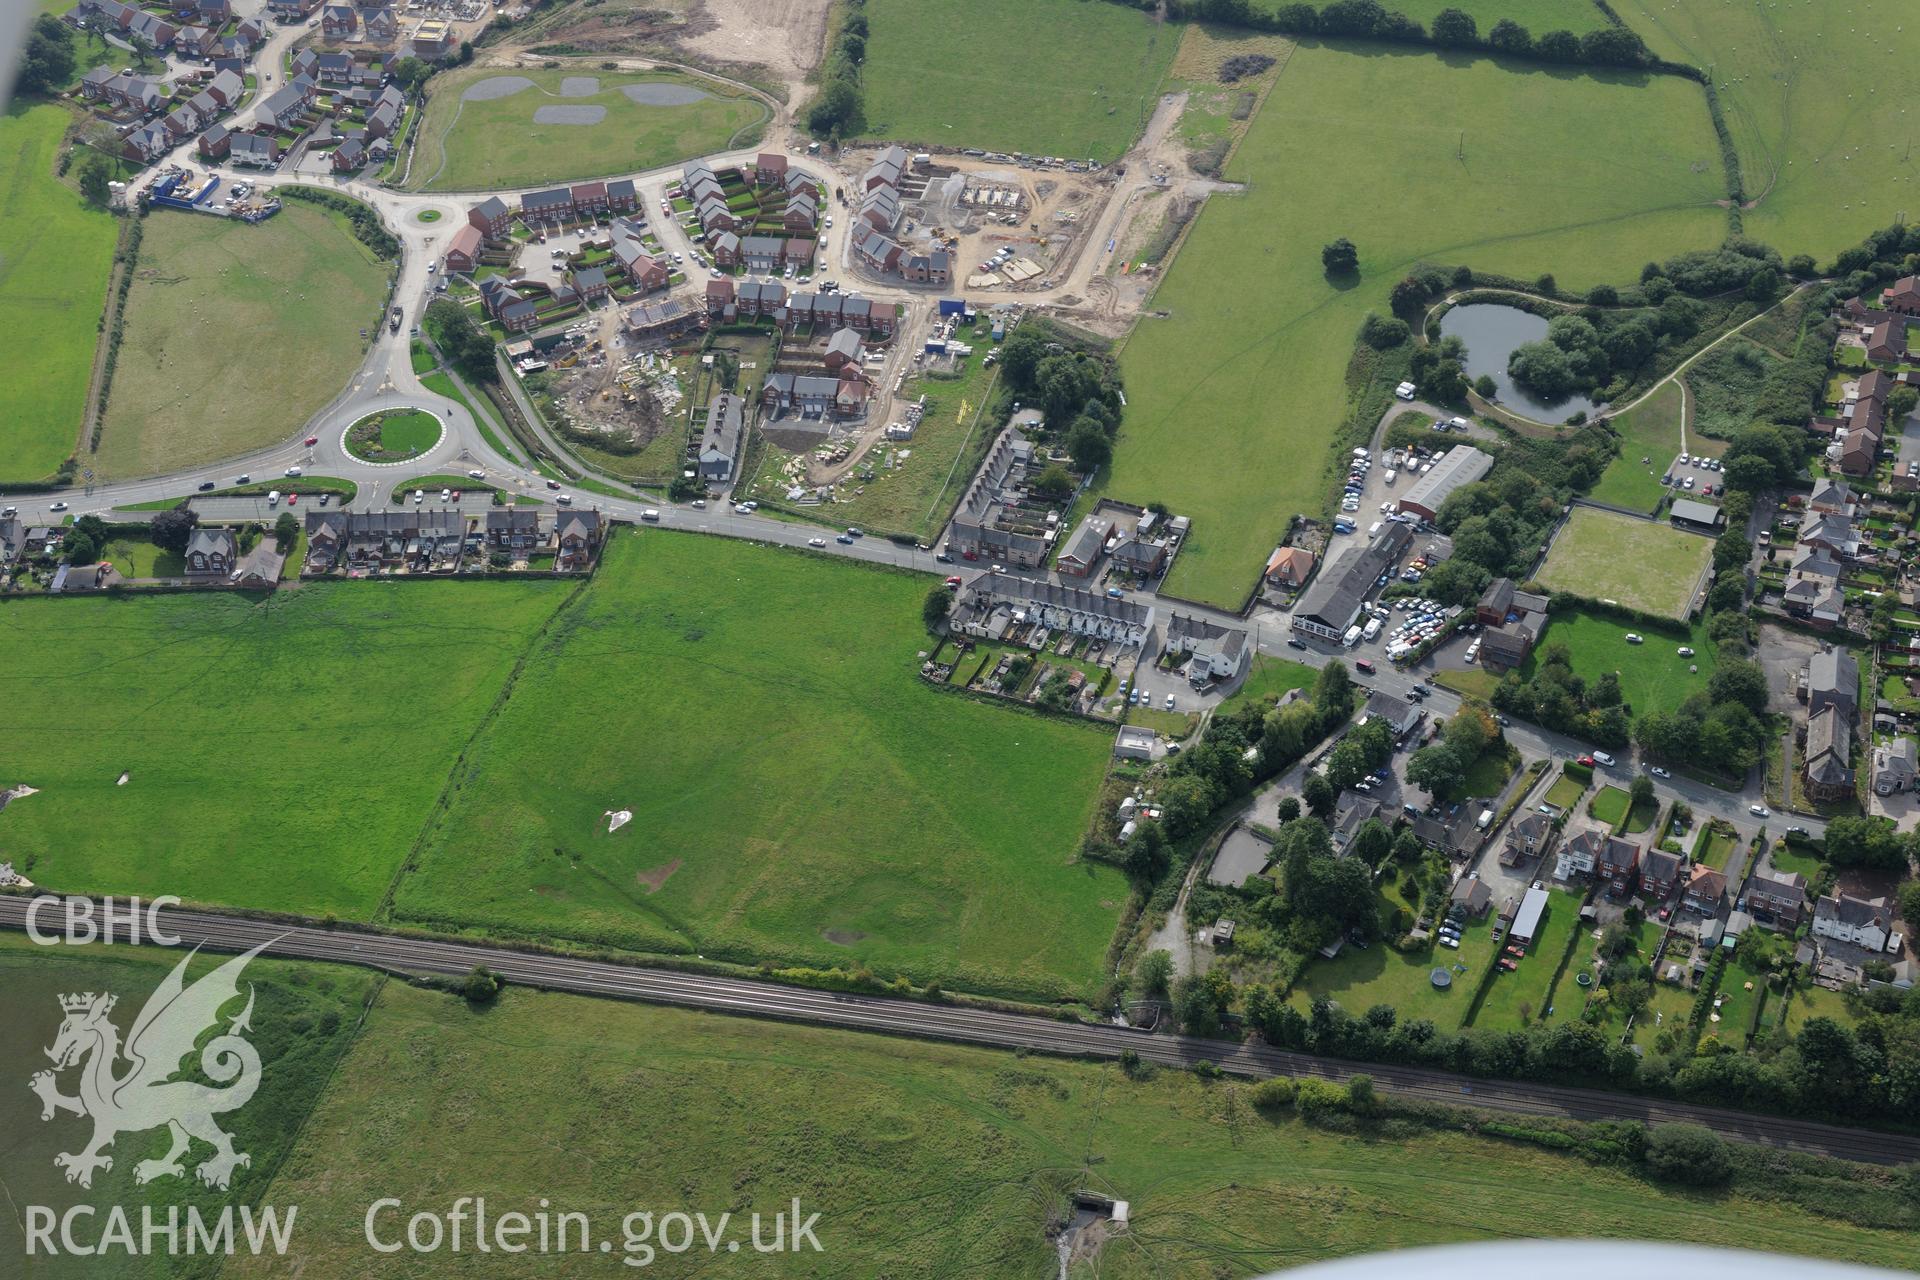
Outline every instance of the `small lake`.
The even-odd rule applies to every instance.
[[[1547,337],[1548,320],[1516,307],[1500,304],[1477,303],[1454,307],[1443,316],[1440,325],[1442,337],[1459,337],[1466,347],[1465,371],[1469,381],[1488,374],[1496,384],[1498,401],[1515,412],[1544,423],[1559,424],[1581,412],[1591,414],[1597,406],[1582,395],[1572,395],[1559,400],[1546,401],[1515,385],[1507,372],[1508,358],[1518,346]]]

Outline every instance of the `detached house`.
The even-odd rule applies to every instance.
[[[468,210],[468,223],[479,230],[487,239],[505,239],[511,234],[512,210],[497,196],[491,196]]]
[[[1807,880],[1798,872],[1783,876],[1767,872],[1757,872],[1749,879],[1741,906],[1761,925],[1788,933],[1797,928],[1806,913],[1808,901]]]
[[[1534,810],[1511,821],[1505,831],[1500,859],[1501,864],[1509,867],[1518,866],[1530,859],[1544,857],[1553,837],[1554,827],[1551,819]]]
[[[185,571],[189,576],[225,578],[232,572],[238,557],[236,538],[231,530],[224,527],[196,528],[189,542],[185,554]]]
[[[1696,863],[1689,872],[1682,904],[1688,909],[1702,915],[1712,916],[1717,914],[1724,898],[1726,887],[1726,878],[1724,872]]]
[[[323,37],[330,41],[343,41],[351,39],[358,31],[358,13],[350,4],[329,4],[322,9],[321,28]]]
[[[739,396],[723,392],[709,404],[705,428],[702,435],[697,465],[700,477],[711,483],[725,483],[733,479],[744,432],[745,401]]]
[[[1913,317],[1920,317],[1920,276],[1909,275],[1897,280],[1883,290],[1880,301],[1882,309],[1891,313]]]
[[[1916,752],[1916,741],[1910,737],[1901,737],[1888,744],[1876,745],[1873,752],[1872,783],[1875,792],[1883,797],[1908,792],[1914,788],[1916,773],[1920,773],[1920,756]]]
[[[1175,613],[1169,620],[1166,636],[1166,646],[1170,651],[1190,656],[1189,677],[1196,684],[1211,679],[1232,679],[1238,675],[1247,663],[1247,634],[1244,630],[1222,626],[1200,618]]]

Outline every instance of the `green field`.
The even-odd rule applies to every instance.
[[[1126,344],[1122,362],[1129,402],[1108,489],[1123,500],[1162,501],[1195,521],[1168,585],[1179,596],[1237,605],[1293,514],[1322,512],[1335,489],[1328,449],[1347,412],[1346,368],[1365,312],[1386,310],[1389,287],[1420,260],[1459,264],[1526,277],[1553,270],[1564,288],[1633,279],[1646,259],[1718,242],[1724,230],[1717,149],[1699,87],[1674,78],[1612,77],[1360,46],[1359,51],[1306,46],[1292,57],[1235,155],[1226,177],[1249,185],[1245,194],[1211,196],[1151,306],[1169,316],[1144,322]],[[1359,246],[1362,277],[1355,288],[1336,287],[1321,273],[1320,248],[1339,235]]]
[[[1646,39],[1656,54],[1701,67],[1710,66],[1741,160],[1749,208],[1744,214],[1744,233],[1788,253],[1810,252],[1822,260],[1915,209],[1920,160],[1909,144],[1912,94],[1904,86],[1920,54],[1920,29],[1910,7],[1893,0],[1850,0],[1843,6],[1809,3],[1690,3],[1685,0],[1624,0],[1616,6],[1623,19]]]
[[[1647,633],[1644,644],[1634,645],[1625,642],[1628,624],[1575,611],[1552,614],[1548,628],[1521,671],[1529,680],[1545,648],[1564,643],[1570,652],[1573,671],[1590,683],[1607,671],[1617,671],[1623,697],[1636,717],[1654,710],[1674,710],[1691,694],[1704,690],[1715,665],[1712,644],[1706,639],[1704,627],[1696,625],[1689,639],[1684,642],[1665,633]],[[1683,643],[1696,649],[1695,657],[1681,658],[1675,652]],[[1698,666],[1698,673],[1689,673],[1688,666]]]
[[[26,599],[0,604],[0,736],[17,745],[8,773],[40,792],[10,805],[4,815],[6,855],[38,882],[62,891],[173,894],[189,900],[361,918],[372,915],[418,832],[459,751],[498,693],[516,657],[569,589],[562,583],[443,582],[430,585],[315,584],[269,597],[223,593],[123,599]]]
[[[1627,412],[1608,419],[1621,438],[1620,454],[1607,468],[1588,496],[1594,501],[1650,514],[1669,490],[1659,482],[1681,451],[1683,394],[1679,379],[1664,382],[1651,396]]]
[[[0,113],[0,209],[0,306],[18,336],[10,345],[6,377],[0,381],[0,481],[35,481],[49,478],[74,450],[79,436],[117,233],[113,216],[88,207],[74,190],[54,178],[55,157],[73,117],[65,107],[22,100]]]
[[[712,1263],[703,1252],[654,1259],[670,1273],[829,1277],[948,1275],[958,1258],[980,1276],[1050,1278],[1058,1266],[1046,1226],[1069,1192],[1084,1187],[1130,1201],[1132,1226],[1070,1275],[1205,1280],[1289,1268],[1321,1257],[1439,1242],[1537,1236],[1681,1240],[1885,1264],[1910,1244],[1904,1236],[1815,1217],[1789,1203],[1678,1191],[1536,1147],[1416,1128],[1352,1137],[1254,1111],[1245,1086],[1167,1070],[1131,1080],[1116,1067],[513,990],[483,1014],[440,995],[390,983],[272,1190],[273,1202],[300,1204],[299,1257],[231,1260],[222,1274],[393,1277],[423,1275],[420,1256],[372,1254],[362,1233],[368,1205],[384,1196],[443,1213],[455,1194],[486,1195],[490,1215],[549,1203],[584,1214],[621,1251],[620,1218],[637,1208],[723,1213],[775,1212],[796,1197],[819,1218],[821,1252]],[[485,1277],[585,1272],[560,1260],[467,1250],[459,1259],[462,1274]]]
[[[730,148],[752,146],[769,114],[764,104],[749,95],[734,95],[714,82],[668,72],[606,74],[593,63],[566,68],[474,68],[447,73],[433,80],[408,182],[409,190],[468,191],[531,186],[643,171]],[[699,91],[703,98],[674,105],[646,105],[635,101],[622,90],[645,84]],[[542,108],[602,108],[605,116],[591,124],[543,123],[534,118]],[[473,86],[511,76],[533,83],[501,98],[466,97]],[[569,79],[597,79],[597,92],[563,97],[562,86]]]
[[[1232,710],[1249,701],[1262,701],[1269,705],[1290,690],[1311,688],[1317,677],[1317,670],[1302,663],[1255,653],[1248,673],[1238,690],[1221,704],[1220,710]]]
[[[167,1205],[192,1205],[212,1216],[226,1203],[259,1204],[351,1039],[354,1024],[376,978],[367,971],[256,959],[244,971],[242,994],[250,987],[255,1001],[249,1038],[263,1061],[259,1091],[244,1108],[218,1117],[222,1128],[252,1163],[235,1170],[227,1193],[203,1187],[196,1179],[165,1177],[139,1187],[134,1178],[139,1161],[164,1155],[167,1143],[163,1130],[123,1133],[109,1149],[113,1168],[96,1173],[90,1190],[66,1182],[53,1157],[83,1150],[92,1126],[67,1113],[43,1122],[40,1099],[27,1089],[28,1077],[51,1066],[44,1050],[54,1044],[62,1019],[60,996],[83,992],[109,992],[118,999],[110,1018],[125,1034],[149,995],[184,954],[145,947],[37,947],[20,934],[0,934],[0,1019],[9,1031],[0,1041],[0,1069],[15,1086],[0,1091],[0,1131],[6,1134],[7,1191],[16,1206],[43,1205],[59,1213],[83,1204],[97,1206],[94,1233],[104,1224],[107,1205],[126,1205],[138,1238],[141,1204]],[[111,1263],[68,1256],[25,1260],[22,1213],[0,1213],[0,1257],[8,1260],[8,1274],[53,1278],[212,1276],[208,1259],[114,1257]],[[207,957],[192,962],[185,979],[191,984],[226,959]],[[68,1069],[57,1078],[62,1094],[75,1094],[79,1071]],[[213,1150],[197,1142],[185,1162],[190,1171]],[[243,1004],[236,998],[226,1012],[238,1014]]]
[[[1612,600],[1641,612],[1684,618],[1713,554],[1713,539],[1679,530],[1666,522],[1637,518],[1579,505],[1554,538],[1537,578],[1543,586],[1597,600]]]
[[[1181,27],[1122,6],[1078,0],[972,0],[961,6],[943,0],[874,0],[864,8],[871,29],[862,70],[868,136],[913,144],[977,148],[1111,162],[1124,153],[1147,122],[1181,36]]]
[[[389,269],[353,237],[343,216],[291,201],[277,216],[257,224],[164,210],[147,217],[100,445],[90,463],[101,480],[123,480],[231,457],[290,437],[349,384],[366,348],[360,329],[378,322]]]
[[[590,590],[557,620],[489,731],[472,746],[445,815],[427,833],[418,871],[404,880],[395,909],[401,919],[505,933],[563,935],[613,945],[751,961],[854,965],[972,988],[1084,994],[1096,980],[1127,889],[1118,872],[1071,862],[1109,753],[1112,732],[938,694],[917,678],[915,651],[929,647],[919,608],[931,580],[725,540],[648,531],[615,539]],[[605,812],[631,809],[633,822],[609,837]],[[486,849],[487,874],[473,874],[474,850]]]

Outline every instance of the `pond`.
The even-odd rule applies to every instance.
[[[1466,346],[1465,371],[1470,381],[1485,373],[1496,383],[1498,402],[1517,413],[1537,421],[1554,424],[1563,423],[1579,412],[1592,413],[1597,406],[1584,396],[1572,395],[1556,400],[1545,400],[1514,384],[1507,371],[1508,358],[1517,347],[1547,337],[1548,320],[1516,307],[1500,304],[1476,303],[1454,307],[1441,318],[1441,336],[1459,337]]]

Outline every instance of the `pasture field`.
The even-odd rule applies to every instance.
[[[114,216],[86,205],[77,192],[54,177],[55,158],[73,117],[64,106],[22,100],[0,114],[0,225],[0,303],[15,333],[32,339],[10,343],[7,375],[0,383],[0,480],[35,481],[49,478],[74,451],[80,431],[117,234]]]
[[[1711,69],[1742,166],[1748,209],[1743,213],[1744,233],[1790,255],[1806,251],[1826,263],[1833,254],[1914,210],[1920,191],[1920,158],[1908,144],[1913,122],[1905,74],[1920,58],[1920,30],[1910,7],[1895,0],[1850,0],[1846,3],[1702,4],[1681,0],[1624,0],[1616,6],[1621,16],[1661,56]]]
[[[864,8],[871,29],[862,72],[867,136],[886,140],[1112,161],[1124,153],[1146,124],[1181,37],[1182,27],[1122,6],[1081,0],[973,0],[962,6],[939,0],[875,0]]]
[[[1141,323],[1121,356],[1129,403],[1106,489],[1119,499],[1160,501],[1195,520],[1167,589],[1186,598],[1237,605],[1294,513],[1322,513],[1335,489],[1329,449],[1349,409],[1345,370],[1365,313],[1386,310],[1389,286],[1422,260],[1528,277],[1553,270],[1564,287],[1633,279],[1646,259],[1719,242],[1724,230],[1717,147],[1698,87],[1676,79],[1580,74],[1472,57],[1361,45],[1298,48],[1253,122],[1226,175],[1248,190],[1211,196],[1151,305],[1168,315]],[[1321,270],[1320,247],[1343,234],[1361,250],[1361,279],[1330,283]]]
[[[708,81],[670,72],[602,72],[595,63],[559,68],[470,68],[433,79],[407,185],[409,190],[468,191],[533,186],[636,172],[755,142],[769,113],[761,101]]]
[[[36,881],[59,891],[178,896],[193,901],[366,919],[374,913],[465,742],[502,687],[517,655],[570,589],[565,583],[438,582],[430,584],[313,584],[267,597],[224,593],[119,599],[23,599],[0,604],[0,736],[19,745],[10,779],[40,789],[0,813],[6,855]]]
[[[1712,555],[1713,539],[1676,529],[1664,521],[1642,519],[1577,505],[1552,543],[1538,580],[1553,590],[1569,591],[1592,599],[1611,600],[1646,613],[1683,618]]]
[[[347,386],[367,346],[359,331],[378,322],[389,269],[353,237],[343,216],[291,201],[276,216],[253,226],[236,220],[161,211],[147,217],[100,445],[90,464],[101,479],[123,480],[231,457],[295,436],[307,420]]]
[[[1624,641],[1631,625],[1575,611],[1552,614],[1548,628],[1523,668],[1523,675],[1530,680],[1540,656],[1550,645],[1565,644],[1569,649],[1573,671],[1590,683],[1609,670],[1617,672],[1624,700],[1636,716],[1655,710],[1674,710],[1691,694],[1704,690],[1715,665],[1713,646],[1706,638],[1704,625],[1696,625],[1684,642],[1667,633],[1646,633],[1646,642],[1635,646]],[[1695,648],[1695,657],[1681,658],[1675,650],[1683,644]],[[1698,673],[1689,673],[1688,666],[1698,666]]]
[[[470,748],[445,812],[424,836],[418,869],[403,880],[395,911],[404,920],[736,960],[866,967],[956,986],[1046,995],[1086,993],[1096,981],[1128,887],[1117,870],[1072,862],[1110,752],[1111,731],[940,694],[919,680],[914,652],[932,647],[919,621],[930,579],[698,535],[644,531],[616,537],[587,593],[555,620],[497,718]],[[633,821],[609,836],[606,812],[625,809]],[[485,848],[488,874],[473,874],[474,850]]]
[[[235,1170],[228,1192],[205,1188],[190,1172],[212,1149],[197,1142],[187,1157],[188,1176],[135,1184],[138,1161],[163,1156],[167,1145],[164,1130],[122,1133],[110,1149],[114,1167],[95,1174],[90,1190],[66,1182],[54,1155],[82,1151],[92,1125],[67,1113],[43,1123],[39,1098],[26,1087],[30,1075],[51,1065],[43,1050],[54,1044],[63,1018],[59,998],[72,992],[111,992],[119,1001],[110,1018],[125,1034],[149,995],[186,952],[123,946],[41,947],[12,932],[0,936],[0,1019],[9,1031],[0,1041],[0,1068],[14,1086],[0,1091],[0,1131],[7,1135],[7,1187],[18,1205],[46,1205],[58,1213],[84,1203],[100,1208],[92,1230],[102,1229],[107,1204],[126,1205],[138,1240],[141,1204],[164,1207],[192,1205],[214,1217],[226,1203],[258,1205],[351,1040],[354,1023],[378,978],[366,971],[257,958],[244,969],[242,997],[251,985],[255,1002],[249,1038],[263,1061],[259,1091],[244,1108],[219,1116],[219,1123],[252,1162]],[[209,1277],[217,1273],[220,1258],[167,1258],[163,1251],[150,1258],[117,1255],[108,1272],[117,1277]],[[43,1255],[11,1273],[56,1279],[103,1275],[99,1259]],[[0,1214],[0,1256],[17,1266],[27,1253],[21,1213]],[[192,961],[185,976],[189,985],[229,958],[207,955]],[[75,1095],[79,1071],[68,1069],[56,1079],[62,1094]],[[225,1011],[239,1014],[244,999],[235,999]]]
[[[1668,489],[1659,482],[1681,450],[1681,423],[1685,399],[1679,379],[1663,383],[1650,397],[1627,412],[1608,419],[1621,438],[1620,454],[1610,463],[1588,496],[1598,502],[1651,514]]]
[[[1732,1191],[1680,1192],[1538,1147],[1406,1126],[1357,1137],[1255,1112],[1245,1084],[1162,1070],[1130,1080],[1118,1067],[517,990],[483,1013],[446,996],[390,982],[271,1190],[273,1202],[301,1205],[297,1257],[229,1259],[223,1275],[420,1275],[419,1255],[372,1253],[363,1234],[368,1205],[385,1195],[402,1199],[405,1210],[378,1220],[382,1234],[419,1208],[444,1213],[454,1194],[486,1195],[490,1214],[551,1205],[583,1213],[622,1258],[621,1217],[639,1207],[733,1212],[732,1231],[745,1236],[750,1213],[772,1214],[796,1197],[818,1220],[819,1252],[726,1255],[711,1271],[806,1277],[941,1275],[963,1256],[981,1275],[1051,1277],[1059,1266],[1045,1228],[1071,1191],[1084,1186],[1131,1202],[1131,1225],[1071,1276],[1214,1278],[1283,1269],[1321,1257],[1429,1243],[1539,1235],[1681,1240],[1884,1263],[1908,1244],[1899,1233],[1862,1229]],[[552,1274],[559,1259],[466,1250],[461,1272],[478,1277]],[[1434,1194],[1435,1169],[1471,1169],[1474,1194]]]

